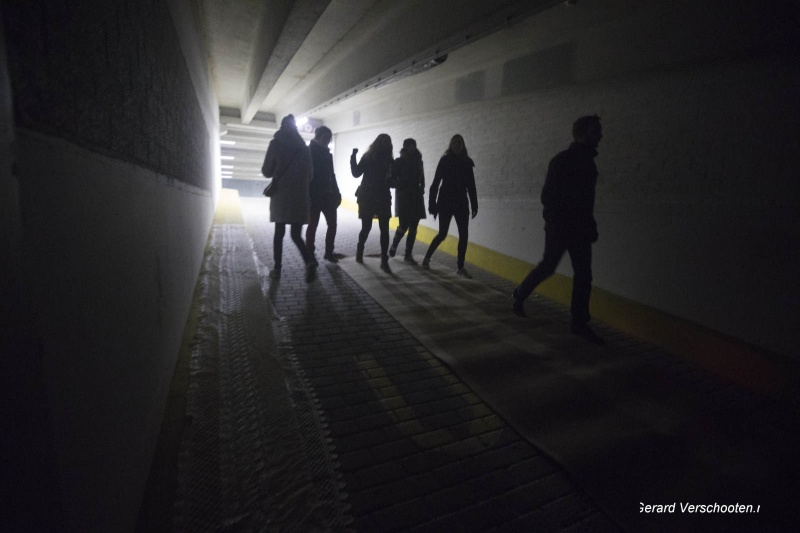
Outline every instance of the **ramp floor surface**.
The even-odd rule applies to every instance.
[[[200,285],[205,294],[192,353],[171,530],[389,531],[775,531],[797,521],[798,469],[791,456],[798,443],[797,407],[736,386],[656,348],[600,323],[596,329],[608,342],[601,348],[568,334],[569,310],[541,297],[528,304],[528,319],[510,313],[511,283],[473,268],[472,281],[455,276],[455,259],[438,252],[429,272],[393,258],[391,275],[380,271],[377,222],[367,242],[364,265],[353,259],[360,221],[341,208],[336,251],[345,255],[338,265],[320,260],[317,279],[307,284],[301,257],[287,234],[284,243],[282,276],[271,279],[273,230],[267,199],[242,198],[242,218],[215,222]],[[753,505],[751,512],[687,512],[681,505],[709,505]],[[316,237],[320,249],[326,225],[322,221]],[[428,243],[418,242],[415,252],[420,260]]]

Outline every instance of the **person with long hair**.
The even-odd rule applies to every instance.
[[[392,172],[392,185],[396,188],[395,203],[395,214],[400,220],[391,246],[389,250],[389,256],[394,257],[400,242],[408,232],[405,249],[404,261],[411,264],[416,264],[412,254],[417,232],[419,221],[426,218],[424,200],[425,180],[422,156],[414,139],[410,138],[404,140],[400,155],[394,162]]]
[[[312,175],[312,163],[309,150],[297,129],[294,117],[290,114],[281,121],[281,125],[269,145],[261,171],[265,177],[272,178],[274,191],[270,199],[270,221],[276,223],[273,243],[274,267],[269,276],[279,278],[281,274],[283,245],[286,224],[291,225],[290,236],[300,252],[306,266],[306,280],[310,283],[316,276],[316,266],[313,262],[302,239],[302,226],[309,222],[309,185]]]
[[[477,194],[474,173],[474,162],[468,155],[464,139],[460,134],[456,134],[451,139],[447,150],[439,161],[429,194],[429,212],[435,217],[439,216],[439,231],[430,244],[422,263],[423,268],[430,268],[431,257],[448,233],[451,220],[455,218],[459,234],[457,262],[457,274],[466,278],[471,278],[464,265],[468,241],[468,232],[470,213],[474,219],[478,212]]]
[[[356,262],[363,263],[364,246],[372,227],[372,219],[377,218],[379,222],[381,254],[381,262],[380,267],[384,272],[391,273],[388,261],[389,233],[389,221],[391,217],[391,194],[389,184],[389,177],[393,161],[393,150],[391,138],[388,134],[382,133],[376,138],[362,157],[360,161],[356,162],[356,156],[358,149],[354,147],[350,160],[352,177],[358,178],[363,175],[362,182],[357,191],[357,201],[359,208],[359,217],[362,222],[362,228],[359,234],[356,255]]]

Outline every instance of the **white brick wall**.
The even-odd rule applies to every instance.
[[[554,87],[503,96],[501,75],[509,59],[543,51],[571,36],[565,12],[555,12],[452,54],[445,64],[427,73],[398,83],[385,97],[374,90],[325,120],[337,132],[335,161],[342,190],[355,190],[347,163],[352,146],[364,151],[379,132],[390,133],[397,153],[404,137],[415,137],[423,154],[428,183],[452,133],[462,133],[475,164],[480,213],[470,226],[471,241],[532,263],[539,262],[544,244],[539,197],[549,159],[569,144],[571,122],[580,115],[597,113],[602,117],[605,137],[600,146],[596,215],[601,237],[594,250],[594,284],[612,292],[766,348],[794,356],[800,337],[795,326],[800,318],[800,261],[798,249],[800,203],[797,88],[800,84],[799,64],[746,28],[748,12],[736,19],[708,8],[696,11],[698,29],[683,27],[680,9],[657,18],[658,2],[652,8],[636,15],[603,12],[605,24],[583,33],[573,30],[573,81]],[[456,90],[464,78],[485,84],[483,100],[459,105]],[[695,50],[684,43],[694,33],[714,32],[715,39],[703,38],[707,50]],[[551,32],[551,40],[523,36],[545,33],[545,24],[561,25],[562,33]],[[559,272],[571,275],[569,260],[565,257]],[[626,49],[614,44],[614,35],[625,36]],[[352,109],[360,113],[360,126],[353,128]],[[716,14],[724,27],[711,28]]]

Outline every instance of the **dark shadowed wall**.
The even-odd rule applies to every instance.
[[[20,237],[23,252],[18,255],[26,276],[37,354],[22,352],[23,362],[41,383],[46,427],[35,435],[51,453],[55,467],[47,471],[62,513],[50,517],[56,528],[72,531],[124,531],[133,529],[165,405],[165,401],[213,213],[216,188],[218,109],[209,88],[205,59],[183,2],[25,0],[2,3],[14,123],[4,114],[4,150],[12,134],[15,165],[3,179],[19,191],[2,199],[18,212],[19,229],[10,232]]]

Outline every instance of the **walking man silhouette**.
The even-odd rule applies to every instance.
[[[513,292],[513,311],[520,316],[525,316],[523,303],[540,283],[553,274],[565,252],[569,253],[573,269],[573,286],[571,302],[571,332],[593,343],[604,344],[603,340],[589,327],[589,304],[592,278],[591,263],[592,245],[599,238],[593,212],[598,171],[594,160],[597,155],[597,147],[603,135],[599,116],[582,116],[573,123],[572,130],[574,142],[550,161],[541,197],[545,222],[545,247],[542,261],[533,269]]]

